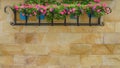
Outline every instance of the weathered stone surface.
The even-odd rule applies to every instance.
[[[0,44],[0,55],[23,55],[24,53],[24,47],[19,45],[12,45]]]
[[[68,26],[52,26],[54,27],[50,27],[49,32],[70,32],[70,27]]]
[[[118,32],[120,32],[120,23],[116,23],[115,27],[115,31]]]
[[[15,37],[13,38],[15,38],[15,42],[19,44],[24,44],[26,42],[25,37],[26,36],[25,33],[15,33]]]
[[[28,55],[48,55],[48,50],[49,52],[48,47],[44,46],[34,45],[28,45],[30,46],[26,46],[25,49],[25,54]]]
[[[116,55],[120,55],[120,45],[115,45],[115,47],[113,53]]]
[[[56,55],[69,55],[70,53],[70,49],[69,45],[63,45],[65,44],[61,45],[63,44],[59,45],[48,45],[48,46],[50,50],[49,54]]]
[[[106,65],[112,65],[116,66],[117,64],[117,67],[120,63],[120,55],[107,55],[103,56],[103,64]]]
[[[92,29],[91,32],[115,32],[115,24],[113,23],[104,22],[105,25],[103,26],[92,26],[91,29]]]
[[[95,65],[90,68],[120,68],[120,66],[118,65],[105,65],[95,66]]]
[[[112,55],[114,51],[115,45],[105,45],[101,44],[103,45],[92,45],[92,55]],[[116,44],[116,46],[117,46],[117,45]]]
[[[14,44],[15,43],[14,34],[12,33],[0,33],[0,43],[3,44]]]
[[[60,35],[59,33],[53,33],[49,32],[51,33],[46,33],[46,34],[43,39],[42,44],[45,45],[53,45],[58,44]]]
[[[26,65],[36,65],[36,62],[37,56],[26,56],[25,59]]]
[[[82,68],[81,65],[66,65],[63,67],[68,68]]]
[[[91,53],[91,46],[86,44],[74,44],[70,46],[70,54],[73,55],[90,55]]]
[[[26,68],[24,66],[20,65],[3,65],[0,67],[5,68]]]
[[[120,33],[105,33],[104,36],[104,43],[107,44],[120,44]]]
[[[57,56],[40,56],[36,58],[38,59],[36,61],[37,65],[48,65],[46,66],[53,65],[59,65],[59,57]]]
[[[102,44],[103,42],[103,35],[101,33],[97,34],[98,33],[61,33],[60,38],[61,36],[60,41],[60,43],[68,44],[73,43],[86,44]]]
[[[14,58],[14,64],[17,65],[21,65],[22,66],[26,64],[25,60],[25,56],[21,55],[15,55]]]
[[[48,66],[48,68],[64,68],[64,66],[60,65],[52,65]]]
[[[102,57],[98,55],[81,55],[80,57],[80,61],[81,65],[85,66],[85,65],[89,66],[94,65],[101,65],[102,63]]]
[[[13,62],[13,57],[11,56],[0,56],[0,65],[13,65],[14,61]]]
[[[82,32],[92,32],[91,29],[92,31],[92,27],[90,26],[71,26],[70,29],[71,27],[71,32],[77,32],[75,33]]]
[[[61,56],[60,59],[60,64],[65,65],[80,65],[80,57],[78,56]]]

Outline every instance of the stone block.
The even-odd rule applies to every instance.
[[[86,44],[72,44],[70,47],[70,54],[73,55],[87,55],[91,54],[91,46]]]
[[[13,65],[14,61],[13,62],[13,57],[11,56],[0,56],[0,65],[7,65],[5,66],[9,65]]]
[[[120,44],[120,34],[118,33],[105,33],[104,36],[104,43],[107,44]]]
[[[33,44],[25,47],[25,54],[28,55],[48,55],[49,49],[48,51],[48,47],[45,46],[33,45]]]
[[[8,55],[6,56],[11,55],[23,55],[24,53],[24,47],[19,45],[11,45],[1,44],[0,47],[0,51],[1,55]]]

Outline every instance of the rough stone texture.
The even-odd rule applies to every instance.
[[[0,68],[120,68],[120,18],[120,13],[119,15],[120,8],[118,7],[120,3],[120,1],[118,0],[107,1],[107,2],[111,8],[112,6],[113,12],[109,15],[107,15],[103,17],[103,18],[105,25],[103,26],[11,26],[9,23],[14,20],[13,19],[12,13],[10,14],[5,14],[3,10],[6,5],[11,5],[24,2],[22,1],[24,0],[0,0],[1,1],[0,8]],[[87,21],[86,15],[80,17],[80,21],[84,22]],[[75,20],[68,17],[66,21],[71,23],[76,22]],[[36,18],[31,16],[30,21],[32,21]],[[55,22],[62,22],[62,20],[55,20]],[[95,17],[92,21],[96,21]],[[46,23],[46,20],[41,21]]]

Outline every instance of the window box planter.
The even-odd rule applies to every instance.
[[[101,23],[101,18],[103,15],[111,13],[111,9],[105,6],[107,5],[103,4],[102,5],[97,3],[97,4],[94,5],[94,3],[92,6],[77,4],[79,3],[75,4],[77,3],[73,4],[63,4],[59,5],[55,4],[57,5],[53,4],[48,6],[38,4],[32,5],[34,4],[30,5],[32,4],[27,4],[17,5],[19,6],[15,5],[13,6],[15,7],[6,6],[4,10],[6,12],[8,11],[6,10],[8,7],[11,8],[14,14],[14,22],[11,24],[13,25],[43,25],[41,24],[46,25],[40,21],[43,20],[46,18],[49,22],[48,24],[50,24],[51,22],[52,27],[54,23],[55,25],[54,20],[55,19],[60,19],[64,20],[64,24],[65,26],[70,24],[68,23],[70,22],[65,21],[67,20],[66,17],[70,15],[71,20],[72,19],[76,19],[76,23],[79,27],[80,24],[80,26],[85,25],[83,26],[87,25],[91,26],[94,25],[99,26],[104,25],[102,21]],[[79,16],[84,14],[85,12],[88,16],[88,18],[89,18],[87,23],[84,23],[80,22],[79,17]],[[39,20],[37,21],[39,22],[33,23],[28,22],[29,18],[29,16],[37,16],[35,17]],[[17,12],[21,13],[20,14],[20,18],[21,20],[25,20],[25,23],[23,24],[24,23],[20,23],[18,24],[17,17]],[[98,22],[94,23],[90,20],[93,20],[90,18],[95,17],[99,18],[98,19]],[[25,16],[21,14],[24,13],[25,15]],[[78,16],[73,16],[76,15]],[[41,14],[43,15],[40,15]]]

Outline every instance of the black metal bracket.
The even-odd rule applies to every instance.
[[[90,17],[87,18],[89,18],[89,22],[87,23],[83,23],[79,21],[79,16],[77,16],[76,21],[78,22],[74,23],[68,23],[66,22],[66,18],[64,19],[64,23],[54,23],[54,19],[52,19],[51,24],[51,26],[58,25],[65,25],[63,26],[71,25],[84,26],[103,26],[104,24],[104,22],[101,22],[101,17],[98,18],[98,22],[96,23],[92,23],[92,18],[90,13]],[[26,21],[25,19],[25,23],[21,23],[17,22],[17,11],[10,6],[6,6],[4,9],[4,12],[7,13],[8,13],[7,10],[7,8],[9,8],[13,11],[14,15],[14,22],[9,23],[12,25],[21,25],[30,26],[28,25],[33,26],[38,26],[36,25],[40,26],[45,25],[43,26],[50,25],[50,23],[41,23],[41,19],[39,17],[38,22],[32,23],[28,22],[28,17],[25,13]],[[53,14],[54,16],[54,13]]]

